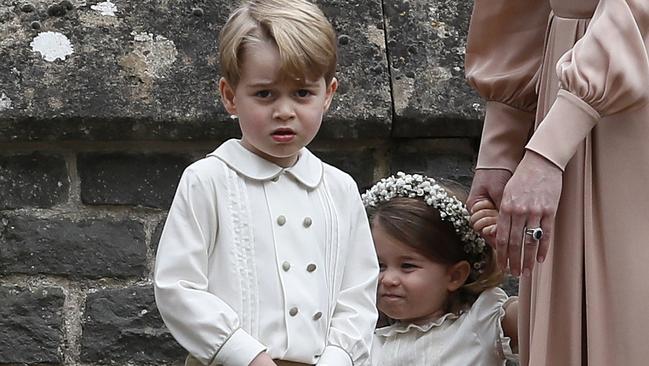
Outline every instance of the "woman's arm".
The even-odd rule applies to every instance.
[[[561,87],[556,100],[527,145],[527,152],[504,190],[498,223],[497,248],[499,262],[503,267],[508,260],[513,274],[518,274],[522,265],[523,273],[530,273],[536,261],[542,262],[547,254],[554,229],[554,221],[562,187],[561,172],[601,117],[639,108],[649,103],[649,58],[647,51],[649,28],[649,3],[645,0],[601,0],[584,35],[558,62],[557,69]],[[525,227],[542,227],[544,234],[539,243],[526,236],[524,244],[520,238]]]
[[[550,9],[546,0],[475,0],[468,37],[465,65],[467,81],[486,101],[485,119],[477,163],[477,168],[467,203],[469,210],[473,211],[473,205],[480,200],[491,200],[498,208],[506,184],[515,170],[524,153],[524,147],[533,131],[537,99],[535,87],[542,63],[544,38]]]

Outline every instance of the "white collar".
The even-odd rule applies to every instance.
[[[393,324],[375,330],[375,334],[380,337],[390,337],[396,334],[405,333],[412,331],[417,331],[425,333],[432,329],[454,321],[460,317],[458,315],[449,312],[442,316],[425,324],[419,325],[412,323],[397,322]]]
[[[240,140],[234,139],[230,139],[222,144],[213,152],[207,155],[215,157],[220,159],[235,171],[251,179],[261,181],[266,181],[278,176],[283,172],[290,174],[307,187],[312,189],[317,187],[321,182],[323,174],[323,162],[304,147],[299,151],[297,161],[293,166],[286,168],[277,165],[253,153],[241,145]]]

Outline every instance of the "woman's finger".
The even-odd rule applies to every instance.
[[[521,271],[522,253],[522,245],[523,239],[521,233],[523,232],[527,219],[525,211],[518,211],[512,215],[508,253],[509,262],[512,275],[518,277]]]
[[[541,221],[540,227],[541,227],[543,231],[543,235],[540,241],[537,256],[536,258],[539,263],[543,263],[547,257],[550,246],[552,239],[554,227],[554,216],[552,217],[544,217]]]
[[[540,243],[538,239],[533,236],[534,229],[541,228],[541,216],[532,214],[528,219],[524,234],[523,257],[523,274],[527,276],[530,275],[536,261]]]
[[[510,229],[511,225],[511,217],[509,213],[505,210],[501,210],[498,217],[497,224],[498,229],[496,233],[496,250],[497,262],[502,271],[506,271],[507,267],[509,238]]]

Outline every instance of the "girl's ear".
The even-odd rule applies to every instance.
[[[230,84],[224,77],[219,80],[219,89],[221,97],[221,100],[225,108],[229,114],[233,115],[237,115],[236,101],[235,97],[235,93],[234,89]]]
[[[447,287],[448,292],[453,292],[459,289],[466,281],[470,273],[471,267],[468,261],[461,261],[448,267],[448,272],[447,272],[449,280]]]

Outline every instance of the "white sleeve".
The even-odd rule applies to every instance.
[[[203,364],[220,364],[236,366],[247,366],[265,347],[250,335],[241,329],[238,316],[229,306],[218,297],[208,292],[208,254],[211,246],[215,244],[218,226],[217,211],[217,197],[207,178],[202,178],[199,171],[194,171],[190,165],[182,176],[165,224],[157,252],[154,276],[154,284],[157,307],[166,325],[179,343]]]
[[[322,366],[369,365],[371,344],[373,340],[373,333],[378,316],[376,305],[376,293],[379,268],[368,220],[357,188],[353,180],[348,189],[348,208],[351,221],[351,230],[345,244],[347,246],[346,255],[340,259],[344,260],[341,289],[337,299],[331,323],[326,347],[317,365]]]
[[[518,297],[509,297],[501,288],[495,287],[484,291],[472,306],[470,312],[475,317],[476,331],[481,343],[491,348],[504,359],[518,361],[518,355],[513,352],[510,343],[511,339],[505,336],[502,326],[502,321],[505,315],[505,308],[510,302],[515,301]]]

